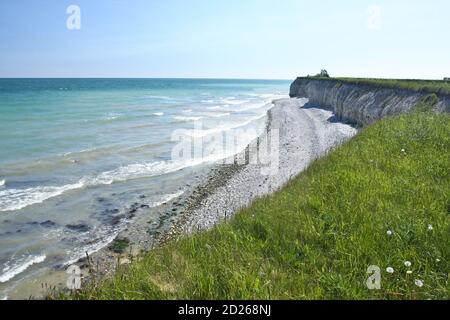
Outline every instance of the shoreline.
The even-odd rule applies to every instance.
[[[212,190],[208,189],[209,195],[200,199],[196,207],[191,210],[187,210],[185,216],[177,226],[181,235],[189,234],[201,230],[207,230],[214,227],[217,223],[228,220],[239,210],[249,206],[255,199],[275,193],[279,190],[290,180],[302,172],[316,159],[324,155],[330,150],[351,138],[357,131],[354,127],[335,121],[334,115],[331,111],[319,108],[310,108],[304,109],[307,99],[281,99],[274,101],[274,105],[268,112],[268,117],[266,127],[266,133],[275,130],[279,132],[279,161],[278,172],[274,175],[267,175],[261,174],[262,164],[247,164],[234,171],[232,176],[226,170],[218,171],[213,180],[224,181]]]
[[[232,217],[239,209],[250,205],[253,200],[276,192],[292,178],[307,168],[309,164],[332,148],[347,140],[357,132],[353,127],[335,121],[332,111],[316,108],[304,108],[306,99],[288,99],[273,100],[273,106],[268,110],[265,130],[265,134],[275,129],[279,131],[279,165],[277,175],[261,175],[262,164],[227,164],[215,163],[203,167],[191,169],[197,181],[183,190],[183,194],[154,208],[136,215],[135,219],[106,246],[89,256],[79,259],[75,264],[81,268],[83,281],[85,284],[112,276],[119,266],[126,265],[139,258],[140,255],[165,243],[201,230],[207,230],[219,223]],[[42,295],[33,298],[42,298],[54,291],[66,290],[64,284],[68,274],[63,270],[50,270],[46,276],[35,281]],[[258,139],[248,145],[246,149],[233,157],[243,157],[248,161],[248,152],[252,144],[257,144]],[[118,241],[125,241],[122,252],[114,252],[114,244]],[[149,221],[149,216],[157,216],[159,221]]]
[[[193,233],[211,229],[217,224],[230,218],[240,209],[250,205],[253,200],[274,193],[282,187],[291,179],[306,169],[312,161],[324,155],[330,150],[351,138],[358,131],[354,127],[336,121],[333,113],[325,109],[306,107],[307,99],[285,99],[273,100],[273,106],[268,110],[264,134],[274,130],[279,130],[279,169],[277,175],[261,175],[262,164],[248,164],[248,149],[258,143],[258,139],[250,143],[245,150],[235,155],[233,159],[246,158],[246,164],[227,164],[215,163],[196,171],[199,181],[181,196],[154,209],[161,214],[161,220],[169,220],[168,224],[150,237],[146,236],[147,242],[136,245],[136,238],[129,239],[132,243],[123,254],[115,254],[111,252],[110,245],[102,249],[91,257],[90,265],[97,265],[96,271],[85,278],[89,280],[113,275],[118,266],[129,264],[147,251]],[[146,215],[144,214],[137,218],[142,221],[133,221],[128,229],[140,230],[133,233],[142,235],[143,230],[148,230],[149,225],[143,221]],[[82,270],[90,267],[86,259],[81,259]],[[131,234],[129,230],[119,234],[117,238],[125,238]]]

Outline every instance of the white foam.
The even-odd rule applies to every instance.
[[[266,116],[266,113],[265,113],[258,116],[245,121],[240,123],[231,123],[217,127],[212,129],[198,130],[183,130],[183,134],[190,137],[195,138],[201,138],[210,135],[214,135],[222,132],[226,132],[235,129],[239,128],[244,127]]]
[[[190,109],[186,109],[182,111],[185,113],[190,113],[194,110]]]
[[[277,94],[265,93],[267,94],[261,93],[257,94],[255,93],[251,93],[246,95],[250,96],[265,99],[275,99],[288,98],[288,96],[284,94]]]
[[[22,209],[31,205],[41,203],[51,198],[59,196],[68,191],[82,188],[88,186],[109,185],[116,182],[121,182],[134,179],[161,175],[183,169],[190,166],[200,164],[195,161],[179,162],[171,162],[159,161],[161,162],[139,163],[123,166],[113,170],[104,172],[96,176],[87,176],[82,178],[78,183],[59,186],[42,186],[24,189],[9,189],[0,191],[0,211],[13,211]]]
[[[77,155],[85,153],[93,152],[98,150],[100,150],[96,148],[93,148],[89,149],[85,149],[78,151],[68,152],[63,154],[64,157],[68,157],[73,155]]]
[[[163,204],[168,202],[172,200],[173,199],[177,198],[182,195],[185,191],[184,190],[180,190],[180,191],[173,194],[169,194],[164,196],[160,201],[155,202],[151,204],[151,207],[157,207],[163,205]]]
[[[198,121],[202,119],[204,118],[200,116],[194,117],[196,116],[189,116],[191,117],[185,116],[174,116],[174,119],[177,121],[181,122],[185,122]]]
[[[238,111],[246,111],[259,109],[263,109],[267,110],[270,108],[271,104],[270,102],[264,102],[260,103],[248,103],[241,105],[237,106],[233,106],[235,107],[230,111],[240,112]]]
[[[150,95],[145,97],[153,99],[155,99],[171,101],[173,100],[173,98],[166,96]]]
[[[99,251],[103,248],[110,244],[116,238],[118,234],[118,230],[115,230],[117,231],[111,233],[107,236],[103,238],[103,237],[100,236],[100,240],[96,243],[85,246],[80,246],[72,252],[70,257],[68,261],[64,263],[64,266],[68,266],[73,264],[77,262],[80,258],[85,257],[86,253],[90,256],[95,253]],[[101,233],[103,232],[98,232]]]
[[[106,116],[106,120],[111,121],[111,120],[115,120],[122,116],[122,114],[118,113],[110,112],[112,113],[108,113]]]
[[[3,179],[4,180],[0,180],[0,187],[3,187],[6,183],[7,182]]]
[[[210,113],[206,116],[210,117],[217,118],[229,116],[232,114],[228,112],[225,113]]]
[[[113,170],[104,172],[94,177],[86,177],[82,179],[83,183],[86,185],[94,186],[97,185],[107,185],[111,184],[115,182],[120,182],[140,178],[160,175],[172,172],[177,171],[184,168],[185,164],[173,162],[159,161],[160,162],[143,163],[139,163],[123,166]]]
[[[39,256],[29,256],[24,259],[22,259],[14,265],[12,266],[7,266],[1,271],[3,272],[0,276],[0,283],[4,283],[10,280],[27,269],[34,264],[42,263],[46,258],[45,254]]]
[[[225,158],[224,154],[214,154],[209,156],[180,161],[164,161],[145,163],[135,163],[119,167],[113,170],[103,172],[95,176],[86,176],[81,178],[77,183],[73,183],[60,186],[40,186],[23,189],[4,189],[0,190],[0,211],[13,211],[22,209],[31,205],[38,204],[50,199],[61,195],[66,192],[90,186],[107,185],[117,182],[121,182],[129,180],[161,175],[181,170],[185,168],[199,165],[204,163],[213,162]],[[183,130],[183,135],[195,138],[204,137],[209,135],[213,135],[246,126],[264,117],[266,113],[241,123],[231,123],[211,129],[201,130]],[[250,139],[241,139],[244,147],[248,144]],[[228,154],[225,156],[230,156],[233,154]]]
[[[225,104],[230,105],[239,105],[249,102],[249,100],[242,100],[231,98],[226,98],[228,99],[224,99],[220,100]]]
[[[60,195],[67,191],[72,190],[78,189],[83,187],[83,183],[81,181],[74,184],[69,184],[62,186],[42,186],[24,189],[8,189],[0,191],[0,211],[13,211],[22,209],[30,205],[44,202],[46,200]]]
[[[152,114],[155,116],[162,116],[165,114],[162,112],[157,112]]]

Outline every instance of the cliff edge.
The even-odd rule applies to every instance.
[[[308,78],[298,78],[291,84],[290,91],[290,97],[303,97],[309,99],[309,104],[331,109],[342,119],[348,121],[364,126],[384,117],[414,110],[426,106],[430,111],[438,113],[450,112],[450,97],[447,93],[441,94],[438,90],[434,93],[423,90],[418,91],[380,85],[374,82],[374,84],[366,83],[356,83],[356,84],[338,79]]]

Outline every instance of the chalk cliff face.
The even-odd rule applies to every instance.
[[[290,97],[304,97],[309,99],[309,104],[313,106],[315,105],[332,109],[341,119],[353,122],[362,125],[367,125],[383,117],[413,110],[422,100],[428,98],[435,99],[435,103],[432,110],[436,112],[450,112],[450,96],[442,95],[432,96],[428,93],[419,92],[397,88],[382,87],[373,85],[344,83],[338,80],[328,80],[305,78],[298,78],[291,84],[290,91]]]

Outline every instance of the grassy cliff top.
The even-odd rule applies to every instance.
[[[370,85],[380,87],[397,88],[421,92],[450,95],[450,81],[438,80],[429,80],[407,79],[387,79],[365,78],[344,78],[310,77],[301,77],[298,79],[316,80],[339,81],[337,82],[345,83],[361,85]]]
[[[201,232],[170,243],[145,254],[126,268],[120,269],[112,279],[107,279],[86,288],[74,296],[62,297],[81,299],[409,299],[448,299],[450,295],[448,283],[450,232],[450,116],[413,113],[385,119],[365,128],[354,138],[325,157],[316,161],[304,172],[275,194],[257,200],[248,208],[243,209],[229,221],[220,224],[210,231]],[[379,266],[381,273],[381,290],[369,290],[366,285],[368,266]]]

